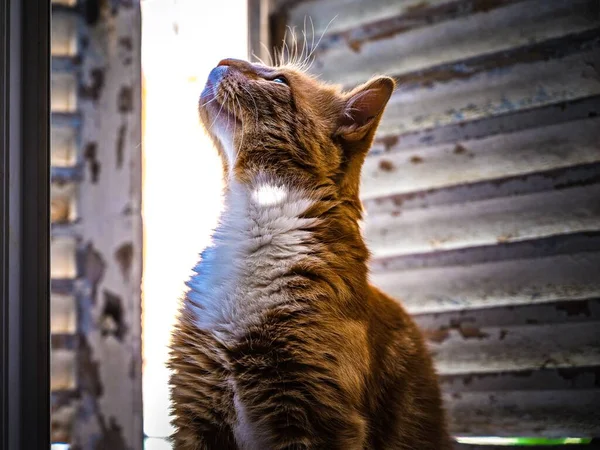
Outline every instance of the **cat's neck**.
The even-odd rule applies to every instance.
[[[225,209],[221,219],[221,227],[215,237],[226,232],[229,240],[248,240],[248,236],[254,241],[264,243],[270,241],[275,237],[294,236],[292,241],[309,247],[312,254],[335,256],[330,262],[334,266],[366,275],[368,254],[359,225],[360,212],[352,202],[347,202],[334,196],[335,189],[329,189],[325,186],[308,188],[273,177],[257,176],[249,183],[232,182],[225,193]]]
[[[329,300],[320,306],[332,307],[356,298],[352,293],[365,292],[367,285],[367,254],[356,221],[345,216],[343,203],[335,199],[321,197],[322,192],[304,190],[280,180],[261,178],[250,184],[237,182],[230,183],[225,193],[225,208],[218,227],[213,234],[213,245],[205,250],[192,278],[188,283],[187,305],[201,328],[208,329],[223,326],[231,332],[267,309],[297,301],[296,296],[314,298],[314,293],[319,292]]]

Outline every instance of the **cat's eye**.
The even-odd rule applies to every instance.
[[[281,76],[279,76],[270,81],[276,82],[274,83],[279,83],[283,84],[288,85],[288,83],[287,79]]]

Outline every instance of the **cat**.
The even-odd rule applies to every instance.
[[[381,75],[348,92],[321,82],[292,65],[272,66],[225,58],[212,70],[200,98],[199,115],[222,158],[225,178],[224,211],[213,236],[213,244],[204,251],[191,279],[173,332],[169,365],[174,432],[172,438],[175,450],[261,450],[324,449],[328,450],[399,449],[440,450],[451,449],[437,377],[421,334],[413,321],[398,303],[368,283],[368,252],[361,234],[362,205],[359,199],[360,170],[386,105],[395,87],[393,79]]]

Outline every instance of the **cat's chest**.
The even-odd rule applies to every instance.
[[[311,253],[312,240],[311,225],[315,221],[300,217],[309,205],[304,199],[289,196],[287,192],[281,190],[273,192],[271,197],[256,199],[252,192],[237,205],[233,205],[230,211],[225,213],[220,226],[213,235],[214,245],[208,248],[202,255],[201,261],[195,269],[196,273],[188,283],[189,288],[187,303],[194,313],[198,327],[219,336],[238,335],[247,327],[258,322],[263,314],[270,309],[290,301],[290,292],[286,287],[291,269]]]

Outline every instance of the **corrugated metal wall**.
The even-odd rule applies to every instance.
[[[372,281],[404,302],[428,337],[442,381],[454,435],[477,436],[600,436],[600,116],[600,2],[596,0],[337,0],[270,2],[272,44],[280,41],[287,25],[299,33],[313,21],[318,45],[311,71],[349,88],[379,73],[394,76],[400,85],[389,104],[372,151],[364,166],[362,195],[368,214],[366,233],[374,257]]]
[[[141,111],[140,22],[139,3],[125,0],[108,2],[76,0],[52,0],[51,155],[51,310],[52,352],[51,375],[52,401],[52,441],[72,443],[74,449],[142,449],[141,367],[141,304],[140,295],[142,244],[141,211]]]

